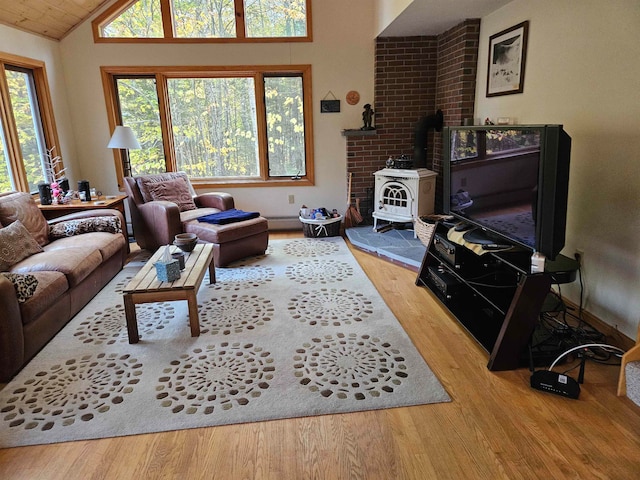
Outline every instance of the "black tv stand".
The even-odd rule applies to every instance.
[[[488,368],[495,371],[516,369],[524,366],[522,360],[539,317],[543,304],[553,282],[564,283],[574,280],[577,263],[571,264],[567,257],[557,258],[555,262],[549,262],[543,273],[531,273],[531,250],[514,248],[506,251],[485,251],[481,254],[476,254],[470,249],[449,240],[447,236],[449,227],[439,223],[424,257],[415,284],[428,288],[489,354]],[[501,245],[510,243],[505,239],[500,239]],[[560,271],[553,271],[557,267]]]

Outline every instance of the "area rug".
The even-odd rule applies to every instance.
[[[207,276],[198,293],[201,336],[191,338],[186,301],[144,304],[136,306],[141,342],[129,345],[121,292],[144,262],[132,262],[83,309],[0,393],[0,444],[2,448],[306,416],[360,411],[450,401],[449,397],[340,237],[321,239],[306,238],[271,241],[266,254],[216,270],[217,283],[210,284]]]

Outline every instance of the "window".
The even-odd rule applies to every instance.
[[[94,38],[96,42],[150,41],[183,42],[224,41],[228,42],[275,41],[311,41],[311,0],[119,0],[93,21]]]
[[[0,53],[0,191],[16,190],[35,193],[38,183],[47,180],[46,175],[50,168],[47,152],[52,149],[53,156],[59,156],[60,152],[54,149],[58,143],[44,65],[40,62],[12,55]],[[54,167],[61,169],[63,164],[59,163]]]
[[[142,148],[129,151],[132,175],[185,170],[194,183],[201,185],[249,186],[269,186],[289,184],[313,185],[313,170],[311,129],[310,66],[292,66],[282,70],[271,67],[254,67],[200,68],[196,71],[184,71],[179,67],[141,67],[138,73],[134,68],[103,68],[103,78],[106,86],[110,125],[126,125],[134,130]],[[115,150],[117,173],[121,185],[123,173],[121,151]]]

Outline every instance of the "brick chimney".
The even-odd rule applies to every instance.
[[[439,108],[444,113],[444,125],[462,125],[464,118],[473,118],[480,23],[480,19],[472,19],[464,22],[437,36],[399,37],[377,38],[376,43],[375,74],[375,98],[373,106],[375,113],[375,132],[350,132],[347,138],[347,178],[349,172],[353,172],[352,187],[353,202],[360,198],[361,212],[366,220],[371,220],[374,180],[373,173],[385,167],[386,158],[402,155],[413,156],[415,128],[421,117],[434,114]],[[436,193],[436,212],[441,208],[442,182],[442,148],[441,133],[432,129],[427,131],[427,167],[438,174]]]

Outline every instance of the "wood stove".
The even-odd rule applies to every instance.
[[[374,173],[375,178],[373,214],[374,224],[373,229],[377,231],[377,221],[382,220],[390,222],[407,223],[412,222],[418,217],[434,213],[435,181],[436,173],[425,168],[409,169],[403,169],[385,168]]]

